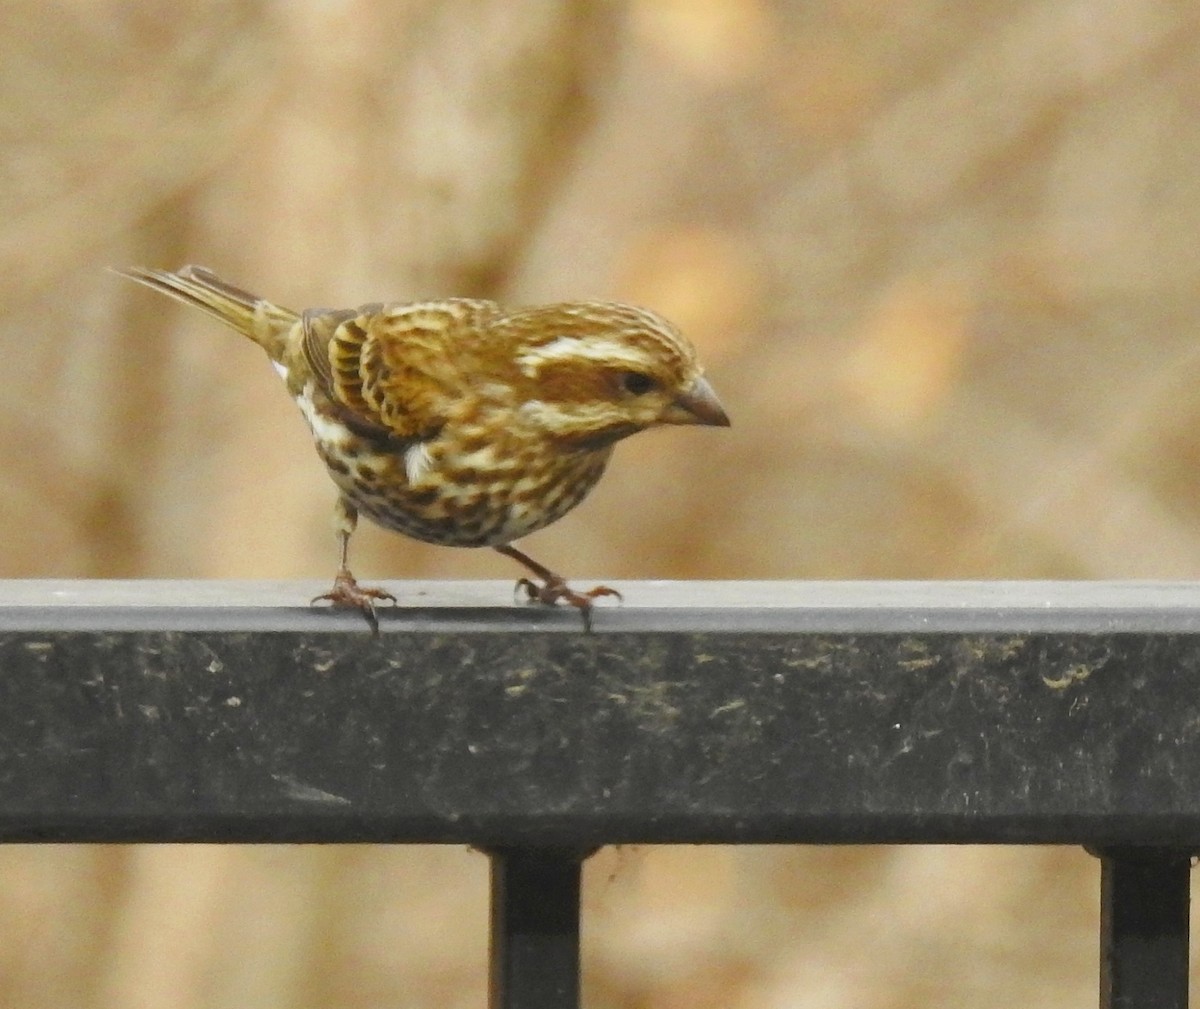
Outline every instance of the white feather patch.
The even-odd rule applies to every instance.
[[[433,467],[434,463],[427,446],[423,443],[416,443],[404,452],[404,459],[406,474],[410,485],[418,483]]]
[[[621,419],[621,415],[609,404],[601,402],[589,404],[573,403],[568,407],[539,400],[529,400],[520,406],[520,413],[532,423],[544,430],[563,432],[577,430],[583,427],[600,426]]]
[[[289,373],[287,368],[282,363],[273,361],[271,362],[273,367],[284,381],[286,383]]]
[[[314,407],[313,400],[314,387],[312,383],[308,383],[296,398],[296,402],[299,407],[316,439],[327,444],[340,445],[347,441],[349,433],[341,424],[321,416]]]

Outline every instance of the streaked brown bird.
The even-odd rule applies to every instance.
[[[693,347],[668,321],[647,310],[616,303],[578,302],[506,310],[492,301],[459,299],[413,303],[370,304],[345,310],[311,309],[296,313],[226,283],[207,269],[188,265],[176,272],[136,268],[118,272],[181,302],[196,306],[262,346],[310,426],[316,447],[339,491],[334,522],[340,545],[340,565],[331,591],[316,599],[361,609],[377,632],[374,602],[396,598],[382,589],[359,586],[348,568],[348,545],[360,513],[384,527],[430,543],[462,547],[489,546],[521,563],[533,577],[517,582],[530,599],[552,605],[561,600],[579,609],[588,629],[593,599],[618,593],[604,585],[578,592],[558,575],[512,546],[512,542],[559,519],[584,498],[602,475],[617,441],[660,423],[728,426],[729,420],[697,362]]]

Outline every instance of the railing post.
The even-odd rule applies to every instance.
[[[580,996],[579,922],[581,867],[586,853],[577,849],[502,848],[490,850],[491,870],[490,959],[489,1009],[578,1009]]]
[[[1190,854],[1171,849],[1115,848],[1096,851],[1101,860],[1100,1009],[1188,1009],[1189,967],[1189,946]]]

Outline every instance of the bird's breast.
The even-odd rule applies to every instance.
[[[447,426],[436,438],[402,444],[363,437],[315,406],[310,395],[296,398],[313,434],[317,449],[338,489],[364,515],[377,524],[422,541],[451,546],[490,546],[514,541],[559,519],[579,503],[601,477],[611,451],[564,452],[550,444],[532,441],[516,431]]]

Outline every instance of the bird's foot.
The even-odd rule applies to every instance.
[[[515,587],[517,592],[524,591],[528,601],[553,606],[561,600],[579,610],[583,621],[585,632],[591,632],[591,614],[594,600],[601,597],[613,597],[623,600],[621,593],[610,587],[601,585],[586,591],[576,591],[560,576],[550,573],[540,583],[527,578],[518,579]]]
[[[361,611],[367,619],[374,636],[378,636],[379,629],[375,606],[376,601],[386,601],[394,604],[398,601],[394,595],[380,588],[360,586],[348,569],[342,568],[337,572],[332,589],[328,592],[313,598],[311,604],[327,600],[336,608],[355,608]]]

